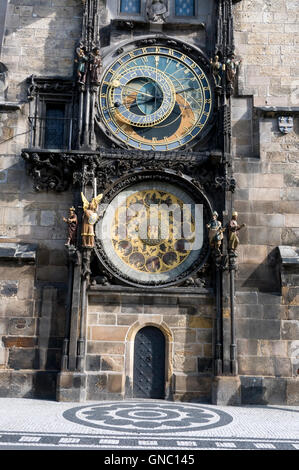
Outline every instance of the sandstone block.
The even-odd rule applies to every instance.
[[[122,384],[123,380],[122,379],[122,375],[118,374],[108,374],[108,387],[107,385],[108,392],[115,393],[121,393],[122,391]]]
[[[193,392],[210,393],[211,381],[212,379],[209,377],[203,377],[199,375],[189,374],[179,374],[174,374],[175,380],[175,392]]]
[[[212,404],[220,406],[233,405],[241,405],[241,382],[239,377],[215,377],[212,383]]]
[[[286,401],[287,405],[297,405],[298,407],[299,399],[299,382],[298,378],[293,378],[295,379],[287,379],[286,384]]]
[[[104,314],[102,313],[98,315],[98,322],[96,322],[100,325],[115,325],[116,323],[116,315],[112,314]]]
[[[101,356],[97,355],[87,355],[86,358],[86,362],[85,367],[87,371],[100,371],[101,369]]]
[[[298,340],[299,338],[299,321],[293,320],[285,320],[287,321],[282,321],[282,326],[281,335],[282,339],[287,340]]]
[[[107,391],[107,375],[105,374],[98,374],[94,375],[92,374],[88,374],[87,377],[87,394],[86,398],[87,400],[91,399],[93,400],[97,398],[95,397],[101,397],[102,400],[102,393]]]
[[[266,357],[271,357],[276,356],[287,357],[288,353],[288,348],[287,341],[272,341],[262,340],[261,339],[259,347],[260,345],[259,355]]]
[[[34,337],[27,337],[7,336],[2,338],[3,343],[6,348],[33,348],[36,344],[36,338]]]
[[[122,372],[124,369],[124,357],[122,356],[104,356],[104,354],[101,358],[101,370],[104,371]]]
[[[190,357],[179,354],[175,354],[174,358],[173,367],[174,370],[180,372],[196,372],[197,370],[197,358],[195,357]]]
[[[163,319],[168,326],[171,327],[186,327],[188,322],[188,317],[185,315],[165,315],[164,314]]]
[[[195,317],[196,316],[189,318],[189,325],[187,325],[191,328],[212,328],[213,326],[213,320],[209,318],[199,317],[197,316]]]
[[[236,321],[236,325],[237,337],[245,339],[264,339],[273,340],[280,339],[280,330],[281,322],[278,320],[270,320],[248,319],[239,319],[239,317]]]
[[[88,341],[87,344],[87,353],[90,354],[109,354],[113,355],[114,354],[118,355],[124,354],[125,346],[126,345],[122,342],[104,341]]]
[[[22,348],[18,349],[12,348],[9,353],[8,364],[10,368],[15,369],[35,369],[37,365],[37,350],[30,348]]]
[[[131,325],[137,321],[138,319],[138,315],[132,314],[129,315],[121,314],[117,316],[117,325]]]
[[[115,342],[120,341],[124,341],[127,333],[128,329],[127,327],[115,326],[94,326],[90,327],[90,332],[91,336],[90,339],[97,341],[111,341]]]
[[[118,304],[91,304],[90,302],[89,307],[89,311],[92,312],[96,312],[100,314],[103,313],[119,313],[120,311],[120,305]]]
[[[13,318],[9,320],[8,331],[9,335],[16,335],[33,336],[36,332],[36,320],[32,318]]]
[[[181,356],[185,357],[190,356],[204,356],[204,344],[194,343],[182,344],[178,343],[174,343],[174,353]]]
[[[197,341],[200,343],[212,343],[212,328],[210,329],[197,329],[196,333],[197,335]]]
[[[187,342],[194,343],[196,342],[196,329],[178,328],[174,328],[173,331],[174,338],[174,342],[183,343]]]
[[[238,338],[237,341],[237,352],[239,356],[246,356],[244,357],[251,356],[256,356],[258,355],[259,345],[259,341],[257,340],[244,339]]]

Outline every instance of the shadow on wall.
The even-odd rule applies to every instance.
[[[4,101],[7,97],[8,81],[8,70],[6,66],[1,62],[0,63],[0,101]]]
[[[257,288],[261,292],[281,292],[280,269],[280,261],[278,248],[276,246],[259,265],[249,264],[240,264],[236,273],[236,284],[237,290],[240,288]]]

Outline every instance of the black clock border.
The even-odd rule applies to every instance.
[[[179,175],[170,170],[142,170],[133,172],[130,176],[125,176],[120,178],[103,193],[102,203],[109,205],[114,198],[123,190],[135,184],[150,181],[159,181],[176,185],[183,188],[187,193],[191,195],[195,203],[199,203],[203,204],[204,233],[204,239],[202,248],[198,257],[194,262],[191,267],[184,271],[173,280],[169,282],[157,281],[153,280],[140,282],[134,281],[120,270],[113,265],[106,253],[100,240],[96,237],[96,243],[95,252],[102,269],[107,270],[109,274],[119,281],[133,287],[144,287],[152,289],[164,287],[170,287],[182,284],[187,278],[191,277],[203,267],[207,262],[210,252],[206,227],[206,223],[210,220],[212,213],[212,208],[208,198],[204,191],[192,182],[192,178],[185,175]]]

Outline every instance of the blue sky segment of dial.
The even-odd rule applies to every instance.
[[[170,48],[161,46],[153,46],[136,49],[119,57],[106,71],[100,88],[99,103],[103,122],[116,138],[130,146],[136,149],[165,151],[179,148],[190,142],[201,133],[209,120],[212,106],[212,94],[208,79],[201,67],[185,54]]]

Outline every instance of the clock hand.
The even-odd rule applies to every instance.
[[[146,95],[144,96],[149,96],[153,98],[154,98],[154,96],[150,94],[143,92],[139,91],[139,90],[129,86],[126,86],[124,89],[124,90],[129,89],[138,93],[139,94]]]
[[[149,102],[153,101],[154,97],[150,97],[152,98],[142,101],[141,101],[138,103],[134,103],[130,106],[137,106],[141,104],[149,103]],[[111,109],[120,108],[121,106],[125,106],[125,104],[121,103],[117,101],[118,102],[115,102],[113,106],[107,108],[107,109]],[[129,104],[128,102],[127,104]]]
[[[176,93],[180,93],[185,92],[190,90],[194,90],[196,88],[192,87],[187,87],[189,88],[178,90],[176,90]]]

